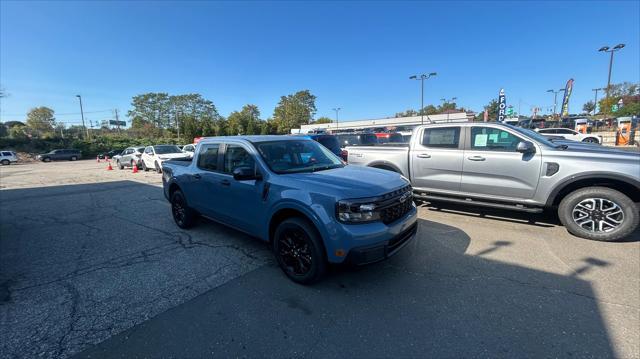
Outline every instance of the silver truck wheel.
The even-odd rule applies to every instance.
[[[3,165],[10,165],[10,161],[5,159],[6,160],[2,160],[0,163]]]
[[[574,191],[565,197],[560,204],[558,211],[559,218],[568,231],[577,236],[589,239],[603,241],[613,241],[621,239],[632,233],[639,224],[639,214],[635,204],[630,198],[618,191],[604,187],[589,187]]]

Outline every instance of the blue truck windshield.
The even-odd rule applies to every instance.
[[[312,172],[343,167],[343,162],[329,150],[317,142],[310,140],[289,140],[285,141],[279,141],[259,142],[254,144],[261,156],[272,171],[279,174],[306,172]]]

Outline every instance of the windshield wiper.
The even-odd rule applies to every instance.
[[[341,168],[343,166],[341,165],[336,164],[332,165],[328,165],[324,166],[314,167],[311,169],[311,172],[314,172],[326,170],[337,168]]]

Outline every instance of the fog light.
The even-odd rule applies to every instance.
[[[335,251],[335,255],[338,257],[342,257],[345,256],[346,253],[345,252],[343,249],[338,249]]]

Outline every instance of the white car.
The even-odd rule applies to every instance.
[[[602,144],[602,136],[590,134],[584,134],[571,129],[565,128],[542,128],[540,129],[536,129],[537,132],[545,136],[554,137],[561,137],[565,139],[570,140],[589,143]]]
[[[166,160],[177,159],[184,159],[188,157],[185,153],[183,153],[179,147],[175,145],[156,145],[154,146],[148,146],[145,148],[141,158],[142,165],[142,169],[146,171],[153,169],[158,173],[162,173],[162,162]]]
[[[12,151],[0,151],[0,164],[3,165],[9,165],[12,163],[17,163],[18,159],[16,153]]]
[[[195,150],[195,145],[193,144],[187,144],[182,147],[182,152],[188,155],[189,158],[193,158]]]

